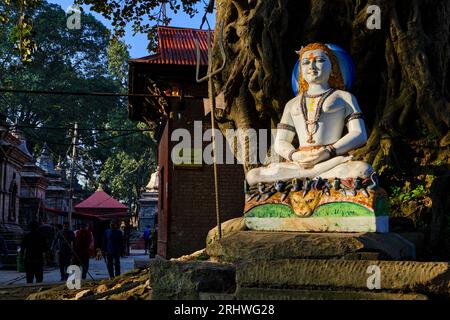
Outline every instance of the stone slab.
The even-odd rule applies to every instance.
[[[310,289],[306,290],[280,289],[252,288],[246,288],[238,287],[236,294],[236,298],[239,300],[426,300],[430,299],[426,295],[413,293],[397,293],[374,291],[359,291],[319,290]]]
[[[244,221],[244,217],[236,217],[238,218],[231,219],[226,221],[221,224],[221,229],[222,237],[224,237],[239,231],[243,231],[248,229]],[[208,232],[206,240],[207,245],[219,239],[219,235],[217,226],[216,226]]]
[[[233,293],[214,293],[204,292],[200,292],[199,295],[199,300],[235,300],[236,298],[235,294]]]
[[[198,300],[201,293],[214,293],[233,294],[236,288],[235,281],[235,266],[228,264],[221,264],[208,262],[192,261],[170,261],[159,259],[152,259],[150,263],[150,285],[152,289],[152,300]]]
[[[287,231],[310,232],[372,232],[387,233],[389,230],[389,217],[387,216],[350,217],[316,217],[312,217],[300,218],[296,217],[278,218],[245,217],[245,223],[248,228],[252,230],[265,231]]]
[[[349,260],[362,259],[406,260],[415,258],[415,252],[414,245],[395,233],[380,234],[376,233],[316,233],[282,232],[240,231],[229,235],[219,240],[208,244],[206,251],[213,260],[225,262],[234,262],[245,260],[264,259],[268,260],[285,259],[345,259]]]
[[[437,295],[448,298],[450,297],[450,270],[449,263],[445,262],[386,261],[373,260],[361,261],[329,260],[306,259],[285,259],[281,260],[260,260],[248,261],[237,264],[236,271],[236,282],[239,288],[253,287],[269,289],[302,289],[311,288],[321,290],[325,289],[340,290],[368,290],[368,280],[374,273],[368,267],[375,266],[380,270],[380,289],[400,293],[417,293],[427,295]]]

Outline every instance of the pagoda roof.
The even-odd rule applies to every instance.
[[[163,26],[159,26],[157,30],[158,36],[158,47],[157,54],[147,56],[135,59],[130,59],[130,62],[146,63],[150,64],[167,65],[196,65],[196,53],[195,40],[198,40],[200,52],[200,65],[207,65],[208,57],[207,37],[208,31],[204,30],[187,28],[182,28]]]

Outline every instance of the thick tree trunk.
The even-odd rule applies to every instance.
[[[450,77],[449,67],[450,59],[450,1],[434,0],[344,0],[340,1],[318,0],[222,0],[217,2],[216,34],[223,22],[223,42],[227,56],[227,64],[223,71],[215,80],[216,92],[224,92],[226,109],[215,114],[221,129],[274,128],[279,120],[286,102],[293,97],[290,78],[297,57],[295,50],[311,42],[335,43],[348,50],[356,66],[356,81],[351,91],[357,98],[365,116],[370,136],[367,144],[355,153],[356,157],[370,162],[382,174],[382,181],[402,187],[403,181],[408,180],[413,184],[422,183],[429,189],[432,182],[423,178],[429,176],[443,176],[448,170],[449,157],[450,95],[449,89]],[[381,10],[381,29],[368,29],[366,24],[370,14],[366,12],[369,5],[378,5]],[[444,217],[433,217],[433,232],[441,232],[445,224]],[[216,36],[215,41],[215,69],[221,64]],[[244,160],[245,171],[253,166]],[[427,192],[425,196],[434,197]]]

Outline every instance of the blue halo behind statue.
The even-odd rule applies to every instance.
[[[326,44],[327,47],[331,49],[334,53],[338,61],[341,73],[343,78],[345,89],[348,90],[350,89],[354,81],[355,77],[355,69],[354,65],[350,56],[344,49],[337,45],[333,44]],[[298,95],[298,89],[299,67],[299,60],[298,58],[293,70],[291,80],[293,90],[295,95]]]

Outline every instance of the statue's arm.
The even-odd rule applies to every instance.
[[[291,104],[288,103],[285,108],[280,122],[277,127],[277,131],[275,140],[274,144],[274,148],[275,152],[287,160],[292,161],[292,155],[296,150],[292,144],[292,142],[296,134],[294,123],[290,112],[291,108]]]
[[[346,118],[346,124],[348,131],[348,133],[332,145],[336,150],[336,154],[339,155],[347,153],[347,152],[362,146],[367,142],[367,135],[364,122],[360,108],[356,99],[353,95],[345,91],[342,97],[345,102]]]

